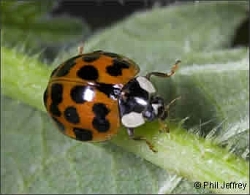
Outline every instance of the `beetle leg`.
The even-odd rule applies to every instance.
[[[137,141],[145,141],[151,151],[156,152],[158,151],[156,150],[155,150],[153,145],[151,145],[153,144],[149,142],[145,137],[139,136],[135,136],[134,133],[134,129],[132,128],[127,128],[127,132],[130,138]]]
[[[78,55],[82,55],[84,50],[84,49],[83,45],[82,45],[78,47]]]
[[[150,80],[151,76],[163,77],[167,78],[165,77],[170,77],[177,71],[178,67],[178,65],[179,65],[181,61],[179,60],[177,60],[173,66],[172,65],[171,72],[169,73],[155,72],[151,72],[146,75],[145,77],[149,80]]]
[[[174,99],[169,103],[165,106],[165,110],[167,113],[168,114],[169,114],[170,106],[178,100],[181,99],[181,96],[178,97]]]
[[[159,120],[160,130],[159,129],[160,133],[164,133],[163,132],[167,133],[171,132],[169,130],[169,128],[165,122],[165,120],[159,119],[158,122]]]
[[[166,124],[165,122],[165,118],[159,118],[160,128],[160,132],[164,132],[169,133],[170,131],[170,130]],[[172,100],[169,104],[165,106],[165,111],[167,114],[166,116],[170,115],[169,114],[170,107],[173,103],[177,102],[175,101],[181,98],[181,96],[178,97]]]

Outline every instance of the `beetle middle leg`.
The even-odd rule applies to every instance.
[[[164,133],[169,133],[170,131],[169,132],[169,127],[167,125],[164,120],[158,119],[160,120],[158,120],[160,125],[160,129],[159,132],[161,133],[166,132]]]
[[[145,137],[141,136],[135,136],[134,133],[134,129],[132,128],[127,128],[127,132],[130,138],[137,141],[145,141],[148,146],[150,150],[156,153],[157,151],[154,147],[152,143],[148,141]]]
[[[82,55],[84,50],[84,46],[82,45],[78,47],[78,55]]]

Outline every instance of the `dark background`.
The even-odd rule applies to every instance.
[[[60,15],[65,13],[75,17],[79,17],[83,19],[90,26],[92,33],[102,28],[110,26],[114,23],[119,21],[127,17],[133,13],[137,11],[147,10],[152,9],[152,7],[156,5],[160,7],[167,6],[174,4],[176,5],[180,5],[187,2],[186,0],[150,0],[143,0],[145,1],[137,0],[95,0],[91,1],[69,0],[59,0],[57,6],[51,11],[52,15]],[[249,47],[249,13],[246,13],[246,17],[238,27],[234,30],[235,34],[232,40],[230,40],[231,44],[231,47],[244,46]],[[188,2],[194,2],[193,0]]]

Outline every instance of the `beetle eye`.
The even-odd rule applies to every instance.
[[[155,119],[156,118],[156,114],[151,106],[150,106],[146,109],[148,110],[146,110],[141,114],[143,114],[143,118],[144,116],[147,120],[151,121]]]
[[[147,111],[146,110],[143,114],[145,118],[150,118],[152,114],[151,112]]]

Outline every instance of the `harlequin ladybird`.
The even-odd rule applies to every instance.
[[[144,140],[152,151],[156,152],[152,144],[143,137],[134,135],[134,128],[143,125],[147,120],[150,121],[157,119],[164,120],[167,116],[166,106],[163,99],[156,95],[156,89],[150,81],[152,75],[160,77],[169,77],[174,74],[180,60],[175,63],[170,73],[151,72],[144,76],[136,76],[139,71],[138,65],[129,58],[113,53],[102,51],[101,50],[90,53],[83,54],[81,48],[79,54],[63,63],[52,72],[43,98],[45,106],[48,112],[57,125],[60,131],[66,135],[77,140],[84,141],[91,141],[95,142],[107,140],[117,133],[121,124],[127,128],[128,135],[135,140]]]

